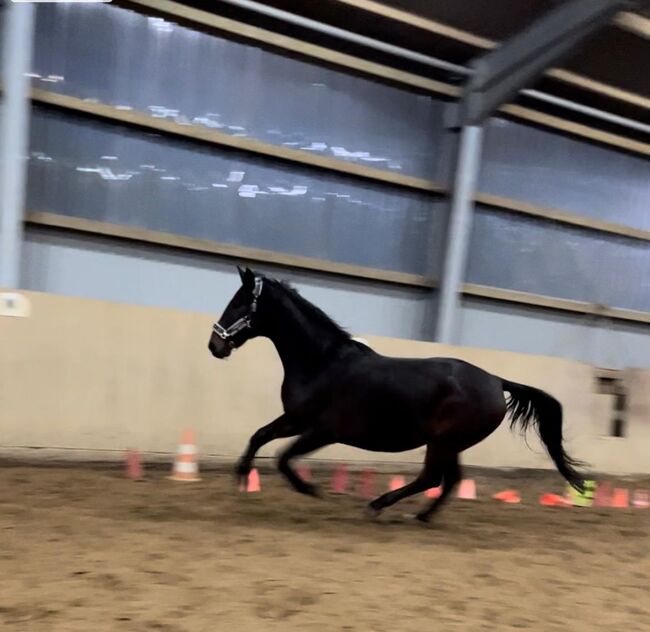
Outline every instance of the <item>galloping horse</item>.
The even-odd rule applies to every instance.
[[[378,497],[369,504],[369,513],[375,515],[402,499],[441,484],[441,495],[416,517],[427,523],[461,479],[459,453],[483,440],[495,430],[509,412],[512,426],[519,423],[524,430],[533,423],[558,470],[573,487],[582,489],[583,482],[575,468],[578,463],[567,455],[562,446],[562,407],[558,401],[543,391],[497,377],[469,363],[452,358],[402,359],[383,356],[353,339],[323,312],[285,283],[239,268],[242,285],[234,295],[210,336],[209,349],[215,358],[225,358],[251,338],[261,336],[269,338],[275,346],[284,368],[284,379],[280,393],[285,413],[253,434],[235,470],[240,479],[249,476],[256,453],[264,445],[277,438],[298,437],[279,457],[278,468],[297,492],[319,496],[316,486],[299,477],[292,466],[291,460],[336,442],[371,451],[400,452],[427,445],[423,469],[415,480],[401,488]]]

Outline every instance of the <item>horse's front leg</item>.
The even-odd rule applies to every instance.
[[[238,462],[236,468],[235,472],[239,482],[245,484],[252,468],[254,459],[258,451],[265,445],[276,439],[291,437],[299,434],[301,430],[297,425],[294,419],[285,413],[270,423],[257,430],[251,437],[246,450]]]

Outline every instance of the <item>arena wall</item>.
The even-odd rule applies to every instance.
[[[29,450],[30,454],[58,452],[77,456],[100,454],[109,459],[121,458],[123,450],[130,447],[161,456],[174,453],[182,428],[195,428],[201,454],[231,459],[239,455],[252,431],[281,413],[279,394],[282,375],[281,365],[269,341],[254,340],[225,362],[213,360],[207,349],[212,317],[199,313],[27,292],[31,307],[30,317],[0,317],[0,450],[12,453]],[[642,449],[650,443],[650,371],[630,370],[623,373],[628,400],[624,437],[611,437],[612,396],[597,393],[594,367],[563,359],[379,337],[366,338],[379,353],[398,356],[451,356],[463,358],[505,378],[543,388],[557,397],[564,405],[566,446],[573,455],[588,462],[594,470],[621,474],[650,472],[650,463]],[[463,455],[465,464],[493,467],[553,467],[534,434],[529,435],[527,443],[503,424],[495,434]],[[318,453],[318,458],[382,462],[420,462],[420,451],[394,455],[370,453],[335,445]],[[272,457],[279,447],[276,442],[260,454]]]

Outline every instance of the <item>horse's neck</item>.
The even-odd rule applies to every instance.
[[[285,302],[278,302],[279,309],[274,310],[273,317],[269,319],[266,334],[274,345],[282,362],[285,373],[285,381],[295,380],[303,383],[316,376],[325,365],[331,355],[336,342],[331,332],[322,329],[317,325],[311,324],[301,311],[299,306]]]

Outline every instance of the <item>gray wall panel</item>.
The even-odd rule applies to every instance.
[[[479,189],[484,192],[495,194],[549,207],[553,207],[577,214],[650,230],[650,160],[560,134],[493,117],[487,127]]]
[[[650,248],[646,242],[574,228],[478,207],[473,225],[466,278],[469,282],[638,310],[650,311]]]
[[[34,111],[29,169],[28,208],[147,228],[189,236],[386,269],[425,274],[438,262],[444,236],[445,206],[428,195],[236,153],[215,151],[202,146],[117,126],[96,123],[43,110]]]
[[[36,47],[34,62],[34,86],[83,98],[148,112],[153,115],[216,128],[223,132],[328,155],[382,169],[431,178],[435,177],[442,143],[442,104],[430,98],[341,72],[263,50],[255,45],[238,43],[107,4],[54,4],[38,6]]]
[[[607,368],[620,369],[632,367],[650,369],[650,326],[601,321],[597,322],[590,318],[473,299],[464,298],[461,313],[462,334],[460,344],[474,347],[506,350],[516,352],[567,358]]]
[[[95,237],[76,237],[47,230],[28,229],[23,257],[23,287],[28,290],[58,293],[65,295],[219,314],[239,285],[239,278],[233,263],[211,257],[175,252],[155,247],[127,245]],[[319,274],[295,271],[287,272],[259,265],[259,269],[292,282],[306,298],[319,306],[353,334],[381,335],[408,338],[420,338],[429,299],[427,291],[394,287],[354,280],[339,280]]]

